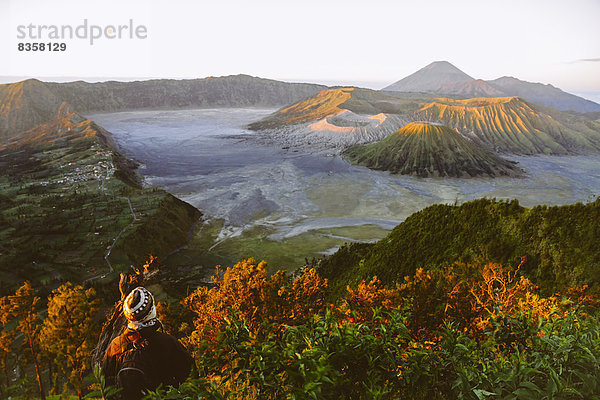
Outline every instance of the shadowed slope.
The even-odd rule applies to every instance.
[[[34,127],[10,137],[4,145],[0,144],[0,150],[5,149],[16,149],[30,145],[53,145],[60,141],[66,141],[77,139],[93,137],[97,137],[104,143],[109,143],[114,146],[110,133],[92,121],[84,118],[78,114],[69,110],[68,105],[64,104],[59,108],[57,116]]]
[[[481,79],[462,82],[451,82],[440,85],[437,91],[441,93],[469,98],[470,97],[501,97],[506,96],[506,94]]]
[[[55,96],[46,86],[43,82],[34,79],[30,79],[17,83],[0,85],[0,144],[7,141],[12,135],[32,128],[42,123],[55,118],[59,113],[59,109],[63,112],[69,110],[65,103]]]

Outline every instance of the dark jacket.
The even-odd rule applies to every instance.
[[[122,334],[114,339],[109,346],[102,363],[102,369],[107,385],[124,387],[120,397],[126,400],[143,398],[140,390],[132,389],[130,385],[124,384],[118,385],[116,378],[124,366],[124,355],[131,346],[137,346],[143,354],[145,369],[144,373],[146,390],[155,390],[160,384],[164,387],[171,386],[177,387],[189,376],[193,362],[192,358],[178,340],[172,336],[158,331],[158,325],[137,331],[127,328]],[[126,374],[122,373],[119,379],[123,380]]]

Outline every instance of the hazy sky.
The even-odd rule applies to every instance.
[[[131,78],[158,77],[185,78],[226,75],[241,73],[276,79],[359,85],[379,88],[398,80],[435,60],[447,60],[473,77],[487,79],[508,75],[531,81],[549,83],[569,91],[600,91],[600,0],[436,1],[328,0],[271,1],[101,0],[0,0],[0,76],[37,77]],[[36,42],[31,39],[17,39],[17,25],[81,25],[86,18],[90,25],[102,26],[128,24],[130,20],[147,27],[147,39],[99,39],[92,45],[85,39],[52,40],[68,44],[65,52],[18,52],[18,42]]]

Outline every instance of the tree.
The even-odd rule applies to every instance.
[[[8,360],[12,352],[11,346],[14,339],[14,332],[6,330],[6,323],[11,319],[10,304],[7,297],[4,297],[0,299],[0,368],[2,371],[3,376],[0,380],[0,382],[5,381],[0,384],[0,395],[5,396],[2,390],[2,386],[9,387]]]
[[[45,393],[41,376],[39,357],[39,333],[41,326],[41,321],[36,311],[36,307],[41,299],[35,296],[35,291],[31,285],[27,280],[16,292],[14,296],[9,296],[8,300],[10,305],[10,314],[18,320],[17,329],[24,335],[25,341],[25,345],[30,352],[35,369],[39,392],[42,400],[45,400]]]
[[[12,354],[11,347],[14,337],[13,332],[8,332],[3,329],[0,332],[0,369],[2,370],[3,376],[0,380],[5,382],[0,383],[0,395],[3,395],[2,386],[8,387],[10,384],[8,372],[8,364],[9,356]]]
[[[84,386],[83,379],[89,368],[89,356],[94,346],[99,333],[96,318],[100,303],[93,288],[86,290],[81,286],[74,286],[70,283],[66,283],[52,292],[48,305],[48,315],[43,325],[40,336],[40,342],[45,351],[53,355],[57,366],[68,380],[80,399],[82,398]]]

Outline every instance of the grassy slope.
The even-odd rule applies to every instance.
[[[548,291],[578,283],[600,284],[600,249],[596,241],[600,234],[600,200],[584,205],[580,203],[572,205],[553,207],[540,206],[529,209],[520,206],[517,201],[507,202],[480,199],[457,206],[443,205],[434,205],[414,214],[398,226],[385,238],[373,245],[351,245],[342,249],[332,256],[321,261],[319,269],[322,275],[330,279],[334,288],[340,292],[345,286],[376,275],[389,284],[401,281],[404,276],[413,274],[417,267],[432,268],[457,261],[470,261],[480,256],[497,262],[517,264],[521,256],[527,256],[528,260],[523,269],[526,274]]]
[[[373,144],[356,146],[347,150],[345,154],[351,162],[374,169],[385,170],[395,173],[422,176],[449,176],[453,177],[485,175],[490,176],[509,175],[516,174],[518,170],[512,163],[469,141],[453,130],[444,126],[421,123],[410,123],[398,131],[390,135],[381,141]]]

